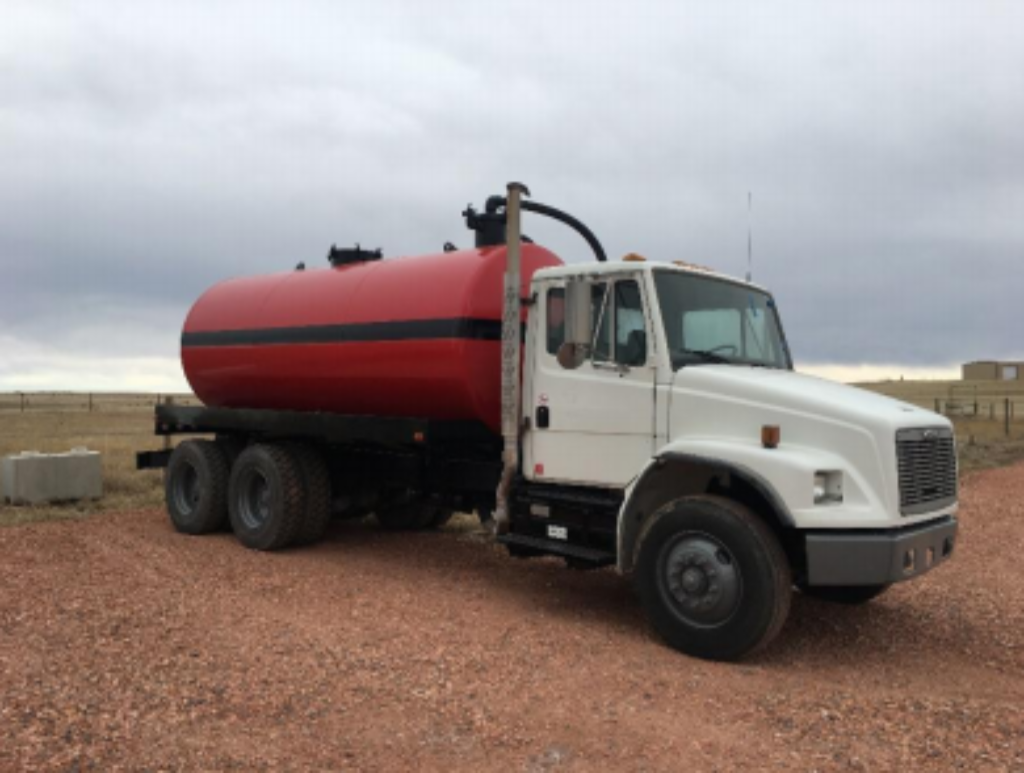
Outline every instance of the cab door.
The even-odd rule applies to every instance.
[[[524,440],[524,475],[537,482],[566,483],[623,488],[653,455],[655,443],[655,363],[651,343],[653,339],[646,290],[640,276],[628,274],[595,281],[591,293],[592,344],[588,359],[577,369],[563,369],[555,358],[563,339],[564,288],[551,283],[538,296],[539,324],[534,329],[532,360],[524,390],[524,412],[530,417],[529,430]]]

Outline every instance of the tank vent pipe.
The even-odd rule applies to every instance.
[[[509,496],[519,461],[519,434],[521,385],[521,197],[530,195],[528,188],[520,183],[510,182],[507,187],[506,214],[507,241],[502,328],[502,430],[504,443],[502,473],[496,494],[495,529],[497,534],[507,533],[510,525]]]

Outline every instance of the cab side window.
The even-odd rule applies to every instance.
[[[640,366],[647,362],[647,344],[645,320],[640,291],[637,282],[630,280],[615,282],[615,362],[628,366]]]
[[[546,314],[546,346],[548,354],[557,355],[559,350],[565,339],[565,290],[561,288],[550,288],[547,293]]]
[[[593,285],[591,293],[591,311],[592,349],[590,359],[596,362],[612,362],[627,366],[643,366],[647,360],[647,343],[645,317],[638,282],[631,280],[622,280],[614,283],[601,282]],[[565,339],[565,290],[561,288],[550,288],[546,296],[546,349],[549,354],[556,356]]]
[[[637,366],[645,364],[647,360],[646,326],[639,285],[634,280],[621,280],[611,284],[595,285],[593,293],[594,325],[595,332],[592,360],[597,361],[612,362],[627,366]]]
[[[592,329],[594,332],[593,339],[592,360],[597,361],[609,361],[612,356],[612,323],[613,309],[609,299],[609,287],[607,283],[599,283],[592,286]]]

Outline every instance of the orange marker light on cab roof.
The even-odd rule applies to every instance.
[[[715,270],[709,267],[680,260],[676,260],[671,262],[678,266],[710,273],[716,273]]]
[[[638,254],[631,252],[623,257],[622,260],[624,262],[645,262],[646,258]]]
[[[761,441],[763,446],[768,449],[773,449],[778,447],[781,439],[781,434],[780,427],[776,425],[764,425],[761,429]]]

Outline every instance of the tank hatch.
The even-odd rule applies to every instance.
[[[328,256],[328,261],[332,267],[336,267],[345,265],[379,260],[383,257],[381,248],[374,250],[363,249],[357,242],[354,248],[338,248],[332,244]]]

